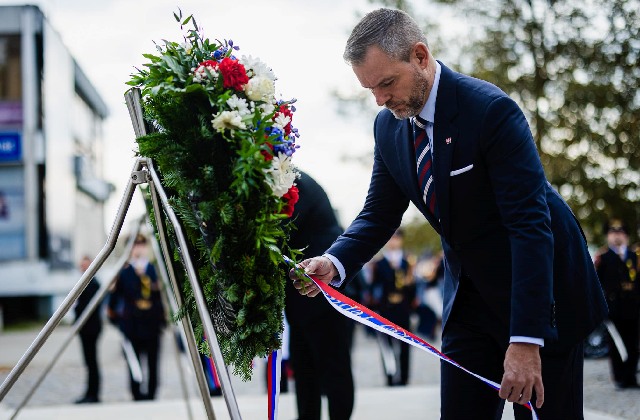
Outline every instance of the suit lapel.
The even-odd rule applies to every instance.
[[[441,220],[442,231],[445,237],[450,237],[450,176],[453,153],[459,133],[458,127],[454,124],[454,120],[458,113],[456,97],[456,83],[453,72],[441,63],[441,72],[436,103],[434,127],[434,173],[436,198]]]

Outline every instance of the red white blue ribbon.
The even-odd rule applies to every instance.
[[[211,356],[203,358],[205,359],[205,367],[206,377],[208,384],[210,390],[216,390],[221,388],[220,382]]]
[[[282,353],[282,349],[276,349],[268,356],[267,365],[267,372],[268,416],[268,420],[276,420],[277,418],[280,389],[281,367]]]
[[[349,318],[374,329],[411,345],[429,353],[479,379],[496,390],[500,390],[500,384],[483,377],[465,368],[441,352],[424,340],[381,316],[362,305],[345,296],[335,289],[325,283],[305,274],[308,279],[314,282],[321,291],[326,299],[336,310]],[[532,420],[539,420],[530,402],[524,405],[532,412]],[[285,256],[282,256],[288,264],[294,265],[293,261]]]
[[[205,378],[207,381],[210,391],[221,388],[221,386],[217,373],[213,359],[211,353],[208,357],[203,355],[204,363],[203,367],[205,372]],[[207,344],[207,338],[205,334],[203,337],[203,342]]]

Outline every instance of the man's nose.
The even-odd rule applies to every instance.
[[[376,102],[378,106],[383,106],[391,97],[388,93],[383,91],[379,89],[374,89],[372,92],[375,98]]]

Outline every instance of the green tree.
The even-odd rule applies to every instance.
[[[418,256],[422,255],[426,251],[434,254],[441,250],[441,244],[439,236],[425,221],[424,217],[414,217],[408,222],[403,224],[404,238],[404,248],[411,254]]]
[[[419,22],[426,22],[425,30],[432,48],[444,37],[445,43],[434,49],[434,55],[455,69],[496,84],[520,104],[527,117],[548,178],[568,202],[581,222],[590,240],[596,243],[603,242],[602,224],[611,216],[619,217],[633,227],[632,240],[638,240],[636,228],[640,223],[640,107],[640,68],[637,64],[640,54],[640,0],[563,1],[559,0],[491,0],[483,2],[472,0],[436,0],[439,6],[453,13],[454,18],[446,28],[465,28],[448,39],[430,23],[435,14],[416,10],[422,2],[371,0],[373,4],[405,9]]]

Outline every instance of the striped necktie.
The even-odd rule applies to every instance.
[[[422,193],[423,200],[436,219],[439,220],[439,216],[436,201],[435,187],[433,181],[432,153],[430,141],[426,129],[428,122],[417,115],[413,120],[414,124],[414,143],[417,166],[418,183]]]

